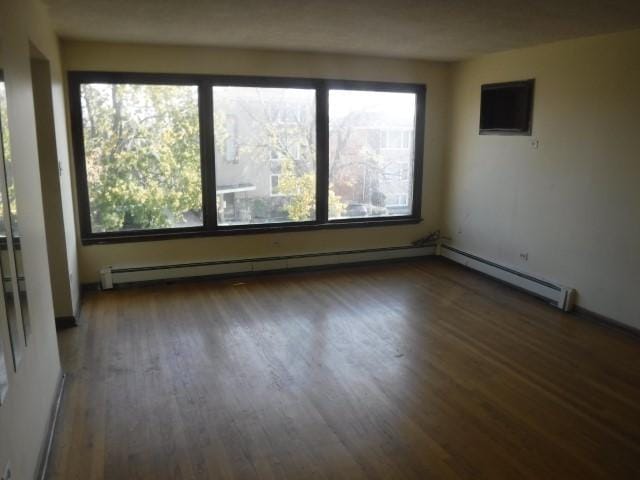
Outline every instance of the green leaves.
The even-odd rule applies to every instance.
[[[198,100],[197,86],[187,86],[89,83],[81,85],[83,129],[92,232],[156,229],[202,224],[202,186]],[[243,215],[242,208],[248,209],[248,221],[285,217],[289,221],[307,221],[315,218],[316,196],[315,152],[315,121],[310,111],[303,121],[304,101],[266,102],[266,93],[257,88],[255,96],[220,98],[214,104],[215,144],[219,169],[230,169],[225,180],[230,185],[246,183],[259,186],[255,191],[239,199],[237,212],[234,204],[233,215]],[[339,216],[345,208],[338,195],[329,191],[329,207],[332,215]],[[272,174],[278,174],[277,194],[263,187]]]
[[[202,204],[199,129],[197,88],[189,86],[102,84],[83,84],[82,89],[83,120],[87,177],[91,209],[92,231],[97,232],[137,229],[176,227],[201,216]]]

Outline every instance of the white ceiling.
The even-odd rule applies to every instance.
[[[75,39],[186,45],[204,45],[366,54],[399,57],[454,60],[481,54],[589,35],[640,28],[640,0],[305,0],[44,0],[50,11],[56,30],[60,36]]]

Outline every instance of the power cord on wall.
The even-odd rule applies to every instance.
[[[412,243],[413,246],[420,247],[429,246],[434,244],[438,242],[441,238],[441,234],[440,230],[436,230],[428,234],[428,235],[413,242]]]

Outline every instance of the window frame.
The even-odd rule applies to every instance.
[[[270,173],[270,197],[281,197],[285,196],[281,193],[274,192],[273,181],[274,177],[278,178],[278,187],[279,185],[279,181],[281,174],[279,173]]]
[[[189,74],[144,73],[84,71],[68,71],[68,91],[78,211],[81,241],[83,245],[101,244],[209,236],[305,231],[413,224],[421,222],[421,207],[425,132],[426,86],[422,84],[280,77]],[[81,85],[89,83],[194,86],[198,87],[203,222],[202,226],[104,232],[92,232],[87,175],[85,158],[81,98]],[[213,103],[213,86],[243,87],[302,88],[315,90],[316,130],[316,220],[297,222],[285,222],[269,224],[221,225],[217,224]],[[416,106],[412,192],[407,192],[412,201],[412,214],[399,216],[328,219],[329,125],[329,93],[332,89],[361,91],[414,93],[416,97]]]

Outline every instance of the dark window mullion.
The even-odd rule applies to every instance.
[[[88,237],[93,234],[91,222],[90,199],[89,195],[84,140],[82,113],[81,86],[82,82],[74,76],[69,75],[69,86],[68,84],[72,139],[73,157],[75,164],[75,172],[77,191],[77,198],[79,218],[80,230],[82,238]]]
[[[215,146],[214,135],[212,85],[208,82],[201,82],[199,85],[199,107],[200,129],[202,181],[203,209],[203,221],[205,230],[212,231],[216,229],[217,225],[216,187],[215,178]]]
[[[316,166],[316,222],[321,224],[328,223],[329,173],[329,124],[328,101],[328,89],[326,83],[322,82],[316,90],[316,151],[317,155]]]
[[[426,90],[424,86],[416,88],[416,112],[415,125],[413,179],[412,204],[412,216],[419,218],[421,215],[421,211],[423,176],[423,162],[424,154],[426,111]]]

